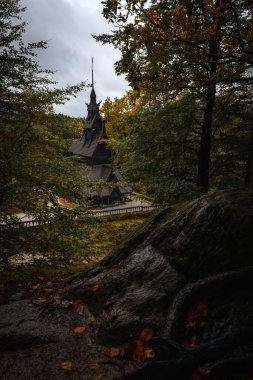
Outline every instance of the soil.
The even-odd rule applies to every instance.
[[[111,357],[110,348],[108,358],[108,347],[99,345],[93,337],[96,330],[96,320],[82,302],[77,300],[73,304],[70,300],[61,301],[59,294],[59,284],[33,291],[27,299],[27,293],[20,292],[9,298],[10,302],[0,307],[0,380],[7,380],[46,380],[56,379],[87,380],[118,379],[122,374],[136,367],[138,363],[129,358]],[[50,296],[44,289],[50,290]],[[73,331],[78,327],[77,332]]]

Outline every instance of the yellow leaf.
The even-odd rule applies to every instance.
[[[60,365],[61,368],[65,370],[69,371],[73,369],[73,362],[71,360],[67,360],[67,361],[62,362]]]
[[[144,351],[144,357],[148,359],[153,359],[155,356],[155,352],[153,348],[149,347]]]
[[[85,332],[86,330],[86,328],[82,326],[77,326],[79,327],[74,328],[73,332],[77,334],[80,334]]]
[[[100,364],[96,362],[92,362],[94,363],[88,363],[87,366],[90,370],[96,370],[100,368]]]

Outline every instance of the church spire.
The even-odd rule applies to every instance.
[[[95,114],[99,114],[99,104],[97,104],[96,98],[96,94],[94,88],[94,61],[92,56],[92,86],[90,96],[90,102],[89,104],[85,103],[87,104],[88,114],[87,120],[92,120]]]
[[[92,87],[90,97],[90,105],[93,109],[97,109],[96,96],[96,94],[94,88],[94,61],[92,56]]]
[[[92,89],[94,86],[94,71],[93,64],[94,60],[93,62],[93,56],[92,58]]]

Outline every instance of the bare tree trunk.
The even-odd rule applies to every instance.
[[[198,155],[198,164],[197,185],[202,193],[208,193],[209,181],[210,161],[211,147],[212,125],[213,111],[215,103],[216,89],[217,58],[220,44],[218,34],[210,39],[209,46],[209,53],[211,58],[210,63],[210,69],[209,73],[210,79],[210,83],[207,89],[206,100],[206,105],[203,120],[201,134],[201,138],[199,150]],[[222,21],[222,15],[217,19],[218,25],[217,32],[221,29]],[[215,5],[216,10],[221,4],[221,0],[216,0]]]
[[[198,154],[198,166],[197,185],[201,190],[202,192],[206,193],[208,192],[209,180],[210,158],[211,150],[211,139],[212,123],[213,109],[215,104],[216,84],[212,83],[208,91],[204,116],[202,127],[201,136],[200,146]]]
[[[251,135],[249,145],[249,146],[248,156],[246,165],[245,182],[245,186],[249,188],[253,188],[253,124],[252,122]]]

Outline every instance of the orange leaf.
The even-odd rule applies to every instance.
[[[145,344],[147,343],[152,339],[153,335],[153,330],[150,328],[144,328],[141,332],[139,336],[139,340],[143,342]]]
[[[76,207],[76,204],[73,202],[67,200],[63,198],[61,198],[60,197],[59,202],[62,206],[64,206],[68,208],[72,208]]]
[[[198,372],[196,371],[194,371],[191,376],[191,380],[202,380],[202,378]]]
[[[67,361],[62,362],[60,365],[61,368],[65,370],[69,371],[73,369],[73,362],[71,360],[67,360]]]
[[[186,317],[186,321],[185,326],[188,327],[196,328],[207,327],[206,323],[207,322],[203,323],[202,319],[207,317],[208,315],[208,302],[207,300],[203,300],[200,302],[195,306],[189,310]]]
[[[211,363],[208,363],[201,367],[200,367],[192,373],[191,378],[193,380],[201,380],[209,374],[210,372]]]
[[[196,346],[197,338],[196,336],[192,336],[191,338],[184,342],[184,345],[188,347],[194,347]]]
[[[84,313],[84,302],[81,300],[76,300],[72,302],[74,303],[73,304],[76,308],[79,315],[83,315]]]
[[[86,328],[82,326],[77,326],[79,327],[74,328],[73,332],[77,334],[80,334],[85,332],[86,330]]]
[[[207,363],[203,366],[198,368],[197,371],[202,375],[208,375],[210,372],[210,368],[212,364],[211,363]]]
[[[101,287],[103,287],[99,284],[97,284],[93,286],[92,289],[93,292],[98,292],[96,291],[100,290]]]
[[[92,370],[96,370],[100,368],[100,364],[96,362],[92,362],[94,363],[89,363],[88,362],[87,367]]]
[[[110,347],[108,348],[104,351],[104,355],[110,358],[113,358],[119,356],[121,352],[121,349],[118,347]]]
[[[44,297],[41,297],[37,299],[32,301],[33,303],[34,304],[39,306],[47,302],[48,300],[48,299]]]
[[[136,343],[134,352],[133,356],[133,360],[137,361],[138,362],[142,361],[144,356],[144,350],[143,343],[139,340],[137,340]]]
[[[108,139],[102,138],[101,137],[98,141],[99,144],[106,143],[108,142]]]
[[[47,292],[52,292],[54,290],[51,288],[44,288],[44,291]]]

